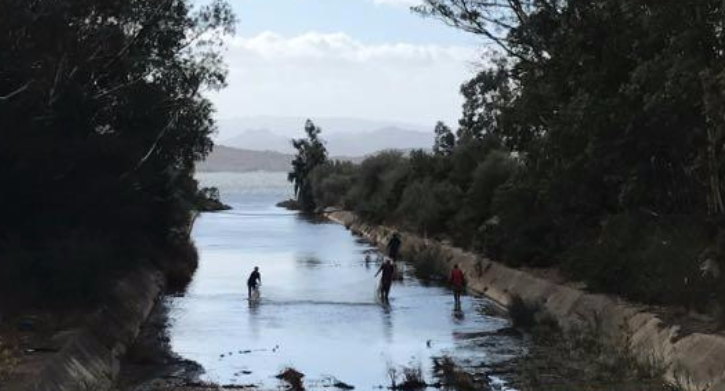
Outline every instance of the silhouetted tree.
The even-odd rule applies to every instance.
[[[323,141],[320,137],[321,129],[308,119],[305,125],[306,138],[292,140],[293,147],[298,151],[292,162],[292,170],[288,175],[288,180],[294,184],[294,189],[297,200],[301,208],[306,211],[310,211],[314,210],[316,206],[313,192],[310,185],[311,177],[311,173],[319,166],[327,161],[327,151]]]
[[[433,148],[434,153],[439,155],[448,156],[452,153],[455,146],[456,140],[452,130],[446,125],[442,122],[438,122],[435,127],[434,131],[436,136]]]
[[[219,32],[232,32],[235,19],[228,4],[218,0],[194,11],[187,0],[133,0],[114,2],[83,0],[34,1],[0,0],[0,114],[0,174],[7,186],[0,193],[0,205],[3,209],[0,225],[0,287],[12,290],[25,290],[60,297],[70,295],[85,297],[105,286],[104,278],[149,256],[152,248],[187,246],[183,233],[198,186],[192,177],[195,162],[205,157],[212,149],[213,107],[201,91],[224,87],[225,73],[220,54],[222,39]]]

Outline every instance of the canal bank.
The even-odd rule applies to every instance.
[[[38,340],[41,345],[25,349],[13,376],[8,381],[3,388],[9,391],[70,391],[87,390],[102,391],[112,389],[121,366],[121,362],[129,347],[135,340],[141,327],[145,322],[165,288],[166,280],[164,274],[157,269],[149,267],[135,270],[113,284],[109,300],[92,312],[82,315],[47,338]],[[29,335],[37,333],[30,326]]]
[[[666,322],[662,316],[643,307],[614,297],[589,293],[571,286],[553,282],[524,271],[513,269],[454,247],[402,232],[403,245],[401,251],[403,257],[413,257],[421,252],[434,250],[438,256],[439,268],[446,270],[454,264],[459,264],[469,278],[469,289],[484,295],[507,307],[517,298],[531,308],[538,308],[553,319],[564,332],[586,330],[595,332],[601,343],[615,346],[620,350],[629,352],[644,365],[656,365],[663,369],[666,381],[688,391],[725,391],[725,336],[688,331],[684,326],[672,321]],[[336,211],[325,214],[329,219],[343,225],[353,232],[381,246],[386,243],[393,230],[388,227],[366,224],[350,212]]]
[[[105,288],[102,299],[94,306],[42,312],[42,316],[35,315],[31,310],[23,311],[12,319],[3,320],[4,331],[11,330],[15,340],[13,364],[4,377],[0,377],[0,389],[11,391],[77,391],[82,390],[105,391],[116,390],[117,381],[131,350],[145,326],[150,324],[154,314],[163,308],[162,298],[170,292],[182,289],[192,277],[198,265],[196,251],[188,239],[197,213],[190,214],[187,226],[180,229],[175,234],[186,237],[186,241],[156,259],[138,262],[138,266],[121,274]]]

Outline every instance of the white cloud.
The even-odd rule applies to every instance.
[[[285,37],[269,31],[252,37],[238,37],[230,40],[227,61],[230,69],[229,88],[213,96],[221,118],[261,115],[310,116],[344,116],[368,118],[390,119],[427,124],[439,119],[453,122],[460,111],[461,98],[458,93],[460,84],[474,73],[472,63],[476,58],[477,49],[466,47],[430,45],[417,45],[402,43],[365,44],[343,33],[326,34],[313,32],[293,37]]]
[[[374,0],[372,1],[376,4],[383,5],[387,5],[399,7],[409,7],[421,4],[423,0]]]

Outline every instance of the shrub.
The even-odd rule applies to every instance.
[[[400,221],[413,230],[428,235],[443,233],[447,230],[448,224],[459,209],[462,196],[460,190],[448,182],[434,183],[430,179],[420,182],[416,182],[408,186],[403,193],[396,215]]]
[[[437,280],[444,280],[447,276],[448,270],[443,261],[446,258],[444,252],[436,245],[427,245],[414,249],[412,249],[408,258],[415,266],[414,271],[416,276],[424,281]]]
[[[514,179],[496,190],[492,203],[492,211],[496,217],[478,229],[481,235],[477,245],[490,256],[515,266],[525,265],[536,266],[551,266],[556,259],[554,255],[561,249],[558,233],[553,223],[554,219],[547,209],[547,205],[540,201],[538,192],[533,187],[522,181]]]
[[[314,169],[311,175],[311,183],[315,202],[318,207],[337,206],[343,206],[345,197],[352,184],[356,169],[355,165],[350,162],[338,161],[328,161]]]
[[[631,213],[611,216],[604,220],[600,234],[592,240],[584,241],[573,247],[567,252],[564,258],[563,268],[573,277],[586,281],[592,290],[624,294],[631,298],[649,303],[673,303],[692,306],[699,302],[706,303],[709,293],[702,289],[698,258],[709,242],[707,232],[702,224],[692,217],[658,217],[641,213]]]
[[[522,299],[518,296],[514,296],[511,300],[507,307],[509,315],[514,326],[525,329],[531,329],[536,323],[536,313],[538,312],[538,308],[529,305]]]
[[[410,166],[407,159],[399,151],[385,151],[365,159],[360,165],[352,187],[346,196],[346,204],[361,216],[375,222],[381,222],[390,217],[397,206],[405,188]]]
[[[465,247],[470,246],[478,231],[486,221],[492,217],[491,204],[496,190],[510,179],[517,167],[515,162],[507,152],[493,151],[488,154],[485,160],[478,165],[472,176],[472,183],[465,195],[465,201],[455,217],[455,230],[451,230],[455,237],[456,243]]]

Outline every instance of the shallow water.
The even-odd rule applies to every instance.
[[[375,260],[378,255],[372,246],[355,238],[339,224],[309,220],[273,205],[289,196],[290,189],[283,174],[205,174],[200,176],[201,183],[220,187],[223,199],[235,209],[227,212],[202,215],[195,224],[193,235],[200,252],[200,267],[186,293],[170,299],[170,337],[173,350],[183,357],[200,363],[206,371],[204,379],[222,384],[257,385],[268,389],[280,386],[274,376],[287,366],[304,373],[307,389],[323,388],[334,377],[363,391],[389,385],[388,368],[419,364],[431,381],[432,357],[450,356],[472,367],[499,363],[521,355],[525,349],[520,338],[488,333],[508,326],[508,320],[495,315],[494,305],[486,299],[464,297],[461,312],[454,312],[452,294],[440,286],[426,285],[412,276],[410,268],[401,264],[406,279],[392,286],[390,307],[381,305],[375,299],[377,262],[364,262],[367,253]],[[259,266],[262,276],[261,301],[252,305],[247,301],[246,280],[254,266]],[[497,383],[499,389],[505,389],[505,383]]]

